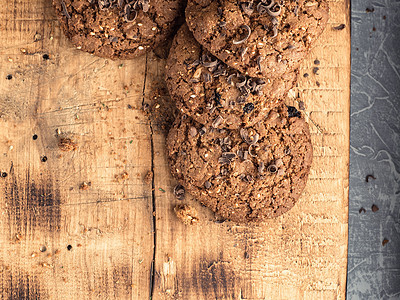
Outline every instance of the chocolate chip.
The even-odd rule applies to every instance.
[[[299,101],[298,105],[299,103],[299,109],[301,110],[305,110],[305,105],[303,101]]]
[[[47,161],[47,157],[46,156],[42,156],[41,159],[42,162],[46,162]]]
[[[243,109],[244,113],[249,113],[255,109],[253,108],[255,108],[253,103],[247,103],[244,107]]]
[[[318,67],[314,67],[313,69],[313,73],[316,75],[320,75],[318,74],[319,68]]]
[[[288,110],[288,116],[289,118],[296,117],[300,118],[301,117],[301,113],[293,106],[287,106]]]
[[[317,59],[315,59],[314,62],[315,65],[320,65],[320,61]]]
[[[32,136],[33,140],[37,140],[38,139],[38,135],[36,134],[35,134]]]
[[[5,178],[6,177],[9,175],[5,172],[2,172],[1,175],[1,177]]]
[[[304,73],[303,76],[305,78],[306,78],[310,75],[308,73]]]
[[[48,54],[45,54],[42,56],[44,60],[49,60],[50,58]]]
[[[10,80],[14,77],[10,74],[6,76],[7,81],[8,80]]]
[[[378,205],[377,207],[374,203],[371,208],[372,212],[374,212],[374,213],[378,211],[379,210]]]

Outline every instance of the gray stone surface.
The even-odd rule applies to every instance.
[[[376,1],[352,0],[352,56],[350,170],[349,221],[349,241],[347,295],[347,299],[400,299],[400,152],[400,0],[382,0]],[[366,183],[365,179],[368,174],[372,174],[377,178]],[[370,208],[374,203],[379,207],[379,211],[373,213]],[[366,213],[358,213],[361,207],[366,208]],[[383,247],[382,242],[385,238],[390,241]],[[367,12],[367,7],[373,11]]]

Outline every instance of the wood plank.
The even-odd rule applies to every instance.
[[[175,199],[172,193],[175,182],[169,175],[166,158],[164,154],[165,140],[162,134],[154,134],[155,150],[163,154],[155,157],[155,170],[156,234],[155,281],[153,299],[345,299],[347,251],[349,134],[350,80],[350,59],[349,2],[342,0],[330,1],[330,23],[316,46],[301,66],[301,74],[309,73],[307,78],[301,76],[299,84],[300,100],[304,101],[311,129],[313,144],[316,150],[309,182],[302,198],[292,211],[275,220],[271,220],[260,226],[241,226],[228,222],[216,224],[214,215],[191,198],[184,201],[197,209],[201,217],[199,226],[186,226],[178,222],[172,208],[181,201]],[[320,60],[318,75],[313,74],[314,59]],[[346,28],[340,31],[331,28],[344,23]],[[162,187],[167,193],[159,192],[157,187]]]
[[[130,298],[141,299],[149,298],[153,250],[151,185],[143,183],[143,176],[151,167],[149,126],[141,108],[146,63],[144,59],[131,61],[111,61],[91,56],[73,48],[60,31],[50,0],[20,0],[6,3],[0,7],[0,57],[1,61],[0,74],[0,149],[0,169],[9,176],[0,179],[1,198],[0,257],[0,299],[23,297],[50,299]],[[59,149],[57,131],[78,143],[77,151],[64,152]],[[92,182],[88,190],[78,189],[83,182]],[[125,180],[120,176],[126,171],[130,177]],[[48,249],[44,252],[39,251],[42,244]],[[5,80],[8,74],[12,75],[12,80]],[[43,59],[43,54],[48,54],[50,59]],[[42,162],[42,156],[47,156],[47,162]]]
[[[191,199],[184,200],[200,212],[199,226],[185,226],[176,219],[172,208],[179,202],[172,193],[175,182],[169,174],[165,153],[165,131],[159,129],[162,118],[157,117],[157,102],[165,109],[166,94],[157,95],[162,84],[165,61],[152,55],[131,61],[111,61],[95,57],[74,49],[60,31],[49,0],[17,0],[0,7],[0,112],[0,170],[8,176],[0,178],[0,265],[0,289],[2,298],[83,299],[129,299],[250,299],[344,299],[346,275],[347,243],[350,50],[349,19],[349,4],[347,0],[332,0],[330,24],[318,44],[302,67],[302,74],[308,72],[310,76],[301,78],[299,92],[306,105],[312,132],[315,156],[309,183],[301,200],[290,213],[260,226],[239,226],[229,222],[216,223],[214,214]],[[63,136],[72,138],[78,145],[77,151],[63,152],[57,147],[60,137],[56,130]],[[152,118],[142,112],[142,103],[148,103],[156,110]],[[312,74],[314,58],[321,60],[319,75]],[[151,183],[145,183],[143,179],[150,169],[155,173]],[[331,28],[342,23],[348,25],[341,32]],[[83,182],[92,182],[88,190],[78,189]],[[46,246],[46,252],[39,251],[42,245]],[[42,59],[48,53],[50,60]],[[10,73],[13,79],[5,80]]]

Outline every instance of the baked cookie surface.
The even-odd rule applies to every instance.
[[[72,0],[53,0],[63,31],[76,47],[85,51],[104,58],[116,58],[127,59],[139,56],[165,42],[171,37],[184,13],[186,0]]]
[[[312,147],[309,128],[301,114],[292,107],[282,106],[271,111],[268,117],[249,128],[243,128],[235,130],[219,129],[204,126],[184,115],[176,121],[169,133],[167,140],[167,152],[172,175],[198,200],[218,214],[223,217],[239,223],[258,222],[279,216],[291,209],[299,198],[306,184],[312,161]]]
[[[216,56],[227,64],[243,73],[253,77],[276,78],[297,68],[326,26],[328,19],[329,6],[327,0],[247,0],[243,1],[231,0],[188,0],[186,11],[186,21],[196,40]]]
[[[251,126],[264,118],[270,110],[282,104],[282,100],[290,89],[296,85],[297,71],[290,72],[277,79],[265,80],[242,75],[237,71],[229,67],[210,53],[196,41],[186,25],[183,25],[175,36],[166,65],[166,81],[171,98],[180,110],[202,124],[209,124],[217,128],[225,128],[234,129]]]

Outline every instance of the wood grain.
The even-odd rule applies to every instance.
[[[229,222],[217,223],[214,215],[189,197],[185,201],[198,209],[200,217],[199,226],[185,226],[174,216],[173,207],[181,201],[175,199],[172,192],[175,182],[169,174],[165,153],[165,131],[159,129],[160,118],[152,118],[141,109],[144,102],[157,108],[157,102],[165,103],[166,95],[154,97],[155,93],[163,84],[164,61],[151,54],[133,61],[114,61],[98,58],[74,49],[61,33],[50,0],[17,0],[1,5],[0,13],[0,169],[4,177],[0,177],[0,288],[1,298],[12,299],[205,299],[345,299],[347,247],[350,48],[349,21],[349,2],[342,0],[331,1],[330,24],[315,48],[302,66],[301,74],[308,73],[299,83],[300,100],[304,101],[313,136],[315,155],[309,183],[301,200],[292,211],[279,218],[258,226],[239,226]],[[79,147],[74,151],[61,151],[58,146],[61,137],[71,138]],[[320,60],[318,75],[312,73],[315,58]],[[148,183],[142,180],[150,170],[155,174]],[[348,26],[339,32],[331,28],[342,23]],[[92,183],[87,191],[79,188],[82,182]]]

